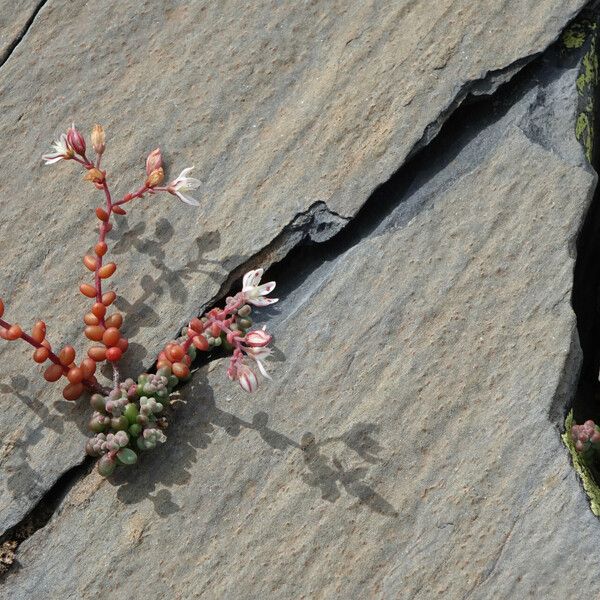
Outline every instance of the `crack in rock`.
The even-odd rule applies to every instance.
[[[297,214],[270,243],[235,268],[231,270],[215,296],[203,305],[200,314],[220,303],[228,295],[235,292],[243,274],[252,269],[259,267],[267,269],[276,263],[283,261],[294,247],[308,243],[321,244],[329,240],[340,232],[352,219],[336,213],[328,208],[327,204],[323,201],[316,201],[305,211]]]
[[[354,218],[345,217],[330,210],[325,201],[318,201],[312,204],[308,210],[300,213],[265,247],[231,271],[216,295],[206,306],[212,305],[225,296],[247,269],[260,265],[271,266],[271,273],[281,275],[278,279],[298,285],[294,273],[290,273],[290,265],[296,264],[302,252],[309,255],[305,260],[321,267],[328,260],[356,244],[365,236],[383,226],[389,216],[399,203],[405,203],[402,219],[408,219],[423,206],[412,205],[398,190],[407,190],[415,180],[415,172],[429,162],[440,149],[454,138],[455,131],[463,126],[466,114],[460,106],[468,95],[486,96],[486,102],[494,98],[501,86],[514,78],[535,55],[521,59],[500,71],[489,74],[484,78],[464,86],[446,110],[433,122],[429,124],[421,139],[411,152],[411,158],[404,163],[388,181],[378,187],[365,202]],[[23,520],[10,530],[3,539],[19,538],[19,542],[28,537],[38,528],[45,525],[60,505],[61,500],[77,480],[85,476],[90,468],[88,462],[83,462],[62,475]],[[17,532],[29,531],[26,524],[32,520],[31,515],[44,515],[44,518],[32,519],[38,524],[26,535]],[[398,216],[387,223],[386,227],[398,226]],[[45,2],[41,2],[28,24],[28,28]],[[26,29],[12,48],[11,54],[26,33]],[[311,252],[307,252],[306,244],[312,247]],[[421,155],[427,151],[426,159]]]
[[[48,0],[41,0],[33,9],[30,16],[19,33],[7,47],[0,57],[0,68],[3,66],[13,53],[24,38],[32,25],[36,17],[42,8],[47,4]]]

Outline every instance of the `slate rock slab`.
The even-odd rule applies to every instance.
[[[109,483],[92,473],[73,488],[50,523],[20,546],[19,570],[10,575],[1,594],[15,600],[34,596],[93,598],[101,594],[120,599],[136,595],[176,598],[508,598],[566,598],[575,587],[591,598],[600,593],[597,553],[600,525],[592,514],[559,437],[560,418],[572,395],[581,358],[570,299],[574,260],[574,242],[597,181],[573,135],[577,114],[576,67],[559,67],[550,60],[494,102],[495,110],[473,108],[472,124],[457,134],[454,147],[432,148],[431,163],[398,198],[398,207],[371,233],[334,258],[284,277],[280,309],[265,320],[276,332],[276,354],[271,366],[274,379],[251,398],[223,379],[224,360],[198,371],[183,393],[166,445]]]
[[[114,230],[110,242],[119,267],[113,282],[122,297],[116,304],[125,316],[124,333],[134,340],[125,370],[136,374],[185,320],[216,295],[232,271],[267,246],[285,227],[320,201],[331,211],[332,233],[356,213],[372,190],[398,168],[413,149],[430,138],[472,85],[489,73],[502,74],[549,46],[586,0],[539,0],[473,3],[469,0],[414,1],[383,5],[377,2],[279,3],[167,2],[107,0],[101,3],[75,3],[65,0],[48,0],[0,72],[0,135],[5,142],[0,149],[2,214],[0,225],[1,295],[8,303],[7,317],[25,325],[43,317],[49,324],[49,339],[56,345],[72,342],[83,352],[79,315],[88,304],[76,291],[86,272],[80,257],[92,244],[93,211],[99,200],[68,164],[45,168],[39,159],[52,139],[74,120],[85,130],[100,121],[108,132],[108,152],[104,164],[121,194],[138,186],[146,153],[161,144],[172,176],[191,164],[204,181],[201,209],[193,210],[174,199],[145,199]],[[59,387],[47,387],[35,373],[27,351],[2,346],[0,452],[0,532],[18,522],[65,470],[81,460],[87,408],[76,409],[61,400]],[[261,258],[268,264],[290,248],[284,244]]]

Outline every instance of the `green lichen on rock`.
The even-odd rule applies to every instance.
[[[577,117],[575,133],[577,139],[584,147],[586,157],[590,163],[591,162],[593,150],[593,128],[591,123],[589,114],[586,112],[582,112]]]
[[[571,410],[567,416],[565,422],[565,432],[560,436],[563,442],[569,451],[571,456],[574,467],[582,482],[585,491],[589,499],[592,512],[596,515],[600,517],[600,488],[594,479],[588,467],[583,460],[580,454],[576,451],[573,440],[571,436],[571,430],[573,423],[573,414]]]
[[[562,35],[563,51],[568,54],[572,53],[583,54],[580,59],[581,64],[580,71],[576,81],[577,92],[580,98],[579,107],[579,112],[576,122],[575,132],[576,138],[583,146],[586,158],[591,163],[593,159],[595,131],[594,104],[595,93],[599,80],[599,68],[596,44],[598,29],[598,23],[590,17],[582,17],[574,23]]]
[[[565,47],[570,49],[581,48],[583,45],[587,36],[587,32],[582,22],[573,23],[573,24],[565,30],[562,36],[562,40]]]
[[[591,40],[590,47],[584,56],[583,61],[584,72],[582,73],[585,84],[591,86],[597,85],[598,79],[598,57],[596,51],[596,36],[594,35]]]

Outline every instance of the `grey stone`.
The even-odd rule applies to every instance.
[[[204,184],[201,209],[193,209],[172,198],[149,198],[135,203],[110,236],[111,254],[120,265],[112,282],[122,298],[116,304],[125,316],[124,332],[133,342],[125,368],[129,375],[150,364],[159,348],[197,309],[214,298],[233,272],[255,255],[266,265],[281,258],[290,245],[269,246],[287,226],[316,206],[325,206],[329,233],[353,216],[376,186],[386,180],[417,146],[427,143],[474,83],[492,73],[501,72],[547,48],[586,0],[441,1],[296,3],[255,2],[247,4],[117,1],[90,3],[50,0],[43,5],[29,30],[0,71],[0,166],[2,283],[0,293],[7,303],[7,318],[27,326],[39,317],[47,320],[50,340],[56,345],[73,342],[81,354],[87,346],[82,339],[80,317],[90,304],[75,292],[86,273],[79,259],[93,243],[94,209],[101,200],[71,164],[45,168],[39,159],[51,141],[74,120],[86,131],[97,121],[107,128],[108,149],[104,165],[120,195],[136,187],[142,179],[144,156],[158,144],[163,148],[171,177],[193,163]],[[18,522],[62,473],[81,460],[87,409],[62,402],[59,385],[47,386],[35,372],[27,351],[2,344],[0,484],[0,532]]]
[[[9,2],[3,2],[0,6],[0,65],[5,62],[12,50],[21,39],[27,29],[30,22],[43,2],[43,0],[12,0]]]
[[[270,366],[274,379],[250,397],[224,379],[225,359],[201,369],[184,389],[164,446],[109,483],[91,473],[71,490],[53,519],[20,547],[19,570],[10,575],[1,594],[14,600],[35,596],[90,598],[110,594],[111,598],[150,597],[189,598],[490,598],[566,598],[576,589],[590,598],[600,594],[597,548],[600,525],[592,514],[558,434],[581,359],[570,298],[573,282],[574,242],[597,181],[573,135],[577,115],[576,66],[556,64],[560,53],[552,54],[494,101],[464,109],[461,130],[450,128],[423,159],[422,168],[409,186],[385,191],[396,195],[394,210],[373,230],[311,265],[308,259],[287,266],[278,310],[268,311],[265,321],[275,333],[276,355]]]

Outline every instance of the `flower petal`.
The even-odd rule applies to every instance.
[[[243,291],[247,291],[249,288],[253,288],[259,283],[264,271],[261,267],[258,269],[249,271],[244,275],[243,282]]]
[[[279,298],[273,298],[259,297],[257,298],[246,298],[246,301],[254,306],[261,307],[273,304],[278,302]]]
[[[187,178],[188,173],[189,173],[193,170],[194,166],[190,167],[184,168],[176,179],[176,182],[181,180]]]
[[[46,154],[42,156],[42,160],[44,160],[46,165],[54,164],[55,163],[61,160],[63,160],[63,158],[62,154],[54,153],[50,153],[52,154]]]
[[[184,186],[187,189],[195,189],[199,188],[202,184],[202,181],[198,179],[189,177],[185,179]]]
[[[199,201],[198,201],[192,197],[181,192],[176,190],[175,193],[182,201],[190,205],[196,206],[200,206],[200,205]]]
[[[272,378],[267,371],[262,362],[262,361],[257,359],[256,362],[259,369],[259,370],[264,377],[270,380],[272,380]]]
[[[251,393],[257,389],[258,385],[258,381],[254,372],[248,367],[243,368],[238,370],[239,378],[238,380],[240,385],[246,392]]]
[[[272,281],[267,283],[266,283],[257,287],[257,291],[259,295],[263,296],[268,294],[275,289],[276,285],[276,282]]]

